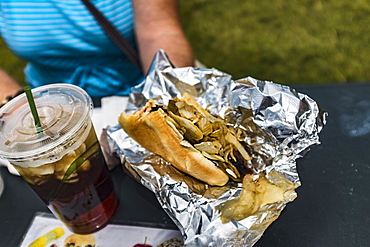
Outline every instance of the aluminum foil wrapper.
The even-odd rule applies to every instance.
[[[251,146],[253,170],[256,174],[264,173],[269,180],[277,182],[283,178],[287,179],[297,187],[301,185],[296,167],[296,159],[303,156],[311,145],[319,144],[319,133],[325,124],[326,113],[321,110],[316,102],[306,95],[297,92],[290,87],[248,77],[234,81],[231,76],[215,69],[191,68],[174,68],[163,50],[159,50],[145,81],[133,89],[127,106],[126,114],[141,109],[150,98],[161,104],[167,104],[169,100],[186,92],[193,96],[199,103],[213,114],[219,115],[237,128],[242,128],[246,133],[244,141]],[[219,207],[227,201],[239,196],[242,189],[241,184],[231,182],[221,187],[212,187],[180,172],[163,159],[147,151],[130,138],[119,126],[107,127],[107,132],[110,148],[120,156],[123,165],[134,177],[155,194],[163,208],[175,223],[183,235],[185,246],[253,246],[272,222],[277,219],[287,203],[293,201],[297,196],[294,189],[281,201],[266,206],[257,213],[238,221],[232,220],[226,224],[221,221]]]

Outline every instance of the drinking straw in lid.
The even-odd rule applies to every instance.
[[[41,133],[43,132],[41,124],[37,110],[34,100],[31,90],[32,89],[28,86],[27,86],[23,88],[25,89],[24,90],[29,104],[32,115],[34,119],[35,124],[37,132],[37,133]]]

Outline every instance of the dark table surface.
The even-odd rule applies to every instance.
[[[297,189],[298,197],[286,206],[279,218],[267,229],[262,237],[255,246],[259,247],[270,246],[323,246],[327,247],[347,246],[370,246],[370,84],[355,83],[357,84],[346,84],[295,86],[291,86],[314,99],[329,114],[327,123],[320,135],[321,144],[313,147],[304,157],[297,160],[297,165],[302,185]],[[9,174],[6,168],[1,167],[0,171],[5,183],[4,191],[0,198],[0,246],[9,247],[18,246],[36,212],[49,212],[47,208],[28,186],[20,177]],[[124,174],[120,166],[111,171],[120,200],[120,206],[113,223],[136,224],[159,223],[168,228],[175,228],[175,226],[160,206],[151,192]]]

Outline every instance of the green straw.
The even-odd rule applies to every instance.
[[[37,133],[41,133],[43,132],[41,124],[39,117],[34,100],[31,90],[32,89],[28,86],[27,86],[23,88],[25,89],[24,90],[29,104],[32,115],[34,119],[35,124],[37,132]]]

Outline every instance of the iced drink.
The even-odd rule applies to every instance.
[[[21,95],[11,101],[0,109],[0,157],[7,158],[10,162],[55,215],[72,231],[79,234],[87,234],[97,231],[106,225],[113,216],[117,208],[118,203],[114,188],[91,121],[92,102],[89,96],[81,88],[68,84],[54,84],[43,86],[32,90],[41,124],[42,130],[37,130],[25,94]]]

